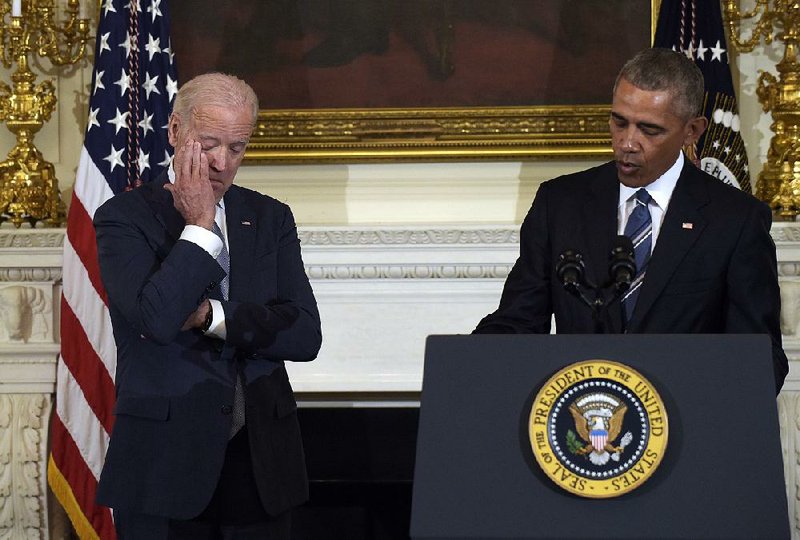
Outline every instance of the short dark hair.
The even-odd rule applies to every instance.
[[[639,52],[624,65],[616,79],[614,87],[615,92],[619,81],[623,78],[635,87],[648,91],[666,91],[672,95],[676,114],[687,120],[701,114],[704,98],[704,82],[702,73],[693,61],[683,54],[669,49],[661,48],[650,48]]]

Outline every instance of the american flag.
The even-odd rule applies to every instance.
[[[654,42],[655,47],[671,48],[684,53],[698,65],[704,76],[706,89],[704,113],[709,122],[708,128],[697,144],[696,156],[700,161],[700,168],[718,178],[747,192],[752,192],[746,151],[740,128],[740,120],[733,86],[719,0],[663,0],[660,9]]]
[[[169,18],[165,0],[103,0],[96,42],[93,80],[90,92],[88,122],[68,217],[63,259],[63,289],[61,307],[61,351],[57,368],[56,412],[51,425],[51,453],[48,465],[48,481],[81,538],[116,538],[110,510],[95,504],[95,494],[114,420],[116,353],[105,292],[100,278],[92,217],[99,206],[115,194],[157,177],[171,161],[171,148],[168,144],[166,126],[177,89],[177,79],[169,35]]]

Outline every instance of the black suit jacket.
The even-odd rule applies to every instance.
[[[780,303],[775,247],[770,235],[771,212],[764,203],[704,173],[686,161],[670,201],[631,320],[624,329],[623,311],[619,302],[611,304],[604,320],[606,332],[659,333],[745,333],[768,334],[772,340],[776,385],[779,390],[788,371],[788,362],[782,347],[779,325]],[[591,333],[595,329],[591,311],[576,298],[565,291],[554,274],[558,255],[570,248],[584,254],[587,277],[596,284],[607,283],[610,252],[617,233],[617,209],[619,201],[619,184],[615,164],[611,163],[543,183],[521,228],[520,255],[507,279],[498,310],[484,318],[476,328],[475,333],[548,333],[554,314],[557,333]]]
[[[293,217],[289,207],[271,198],[233,185],[224,196],[230,256],[230,300],[222,302],[228,335],[224,341],[207,337],[195,330],[181,332],[181,326],[204,299],[215,291],[224,273],[213,257],[194,243],[178,239],[186,223],[174,208],[171,194],[163,188],[165,174],[160,180],[114,197],[98,208],[94,219],[102,279],[106,289],[117,350],[115,423],[98,489],[99,503],[131,512],[187,519],[199,514],[209,502],[217,482],[227,446],[237,362],[245,379],[246,415],[256,481],[266,512],[276,514],[307,499],[307,480],[294,398],[283,364],[284,360],[305,361],[315,359],[321,344],[320,319],[311,287],[305,274]]]

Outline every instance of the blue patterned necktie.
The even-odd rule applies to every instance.
[[[224,300],[227,300],[229,291],[229,279],[228,275],[230,271],[230,258],[223,233],[215,220],[212,230],[222,241],[222,248],[216,259],[217,261],[226,273],[225,277],[220,282],[220,292]]]
[[[648,205],[653,200],[645,188],[640,188],[635,195],[635,207],[628,219],[625,229],[624,234],[632,240],[637,271],[635,278],[630,287],[623,297],[622,302],[625,308],[626,320],[631,319],[638,296],[647,268],[652,249],[652,220]]]
[[[241,375],[238,364],[237,365],[237,370],[234,397],[234,401],[232,411],[232,422],[229,434],[230,439],[245,425],[245,398]],[[230,258],[224,236],[216,220],[213,225],[212,230],[222,241],[222,248],[216,259],[227,275],[221,280],[219,285],[221,294],[224,300],[227,300],[229,296],[229,284]]]

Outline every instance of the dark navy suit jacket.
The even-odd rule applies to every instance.
[[[267,196],[233,185],[224,196],[230,257],[229,301],[223,301],[227,332],[225,341],[208,337],[195,330],[180,331],[184,322],[209,295],[214,295],[224,273],[213,257],[194,243],[178,239],[185,224],[164,185],[166,174],[160,180],[114,197],[98,208],[94,219],[102,279],[106,289],[118,355],[116,419],[98,490],[99,503],[131,512],[187,519],[199,514],[209,503],[221,470],[228,439],[237,362],[242,367],[245,383],[246,415],[256,481],[265,510],[274,515],[307,499],[307,479],[294,398],[283,361],[307,361],[315,358],[321,345],[320,320],[313,292],[304,271],[294,220],[289,207]]]
[[[767,334],[771,337],[776,386],[779,390],[788,371],[788,362],[782,347],[779,323],[780,303],[775,245],[770,235],[771,213],[767,205],[701,171],[686,160],[670,201],[627,332],[636,333],[744,333]],[[576,298],[565,291],[554,273],[559,254],[570,248],[584,254],[587,277],[597,285],[608,281],[609,256],[617,233],[617,211],[619,200],[619,182],[614,162],[610,163],[543,183],[521,228],[520,255],[507,279],[498,309],[478,323],[475,333],[549,333],[553,314],[557,333],[591,333],[595,329],[591,311]],[[618,333],[624,330],[623,311],[618,301],[611,304],[604,321],[606,332]]]

